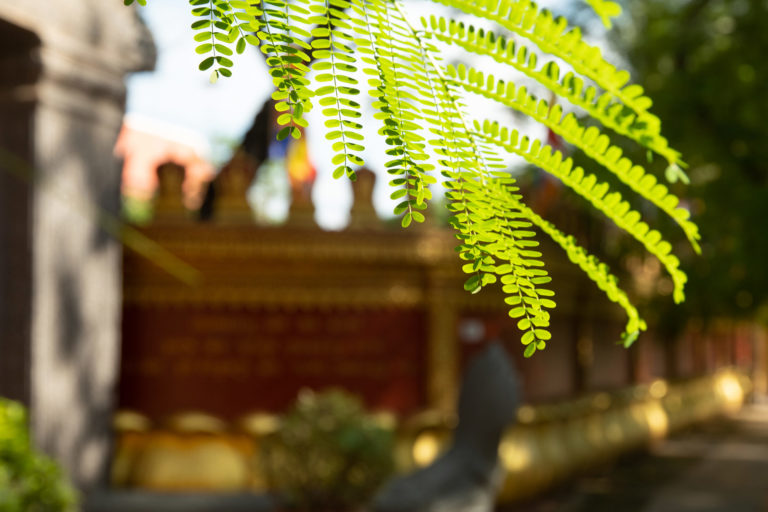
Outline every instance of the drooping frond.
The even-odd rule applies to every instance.
[[[568,22],[564,17],[554,18],[549,10],[541,9],[531,0],[434,0],[437,2],[493,22],[515,34],[534,43],[543,51],[561,59],[573,67],[574,71],[595,82],[599,87],[608,92],[636,115],[639,122],[645,123],[650,131],[660,133],[661,125],[660,119],[648,111],[653,101],[645,95],[642,87],[636,84],[627,85],[631,75],[625,70],[618,70],[603,58],[600,49],[583,41],[578,27],[568,29]],[[680,163],[674,160],[669,163]]]
[[[599,182],[595,175],[586,173],[581,167],[573,167],[573,161],[569,158],[563,160],[562,153],[537,140],[532,141],[515,130],[500,129],[498,124],[486,122],[481,126],[476,127],[486,139],[510,152],[522,157],[527,161],[554,176],[607,216],[617,225],[643,244],[647,251],[657,257],[671,276],[675,285],[674,297],[677,302],[681,302],[684,298],[683,290],[687,277],[679,268],[680,261],[671,253],[671,244],[663,239],[660,232],[650,229],[648,224],[642,220],[642,215],[631,208],[628,202],[624,200],[619,192],[610,192],[610,186],[605,182]]]
[[[636,240],[661,261],[673,280],[675,301],[683,301],[686,278],[668,240],[649,225],[621,194],[558,150],[468,111],[464,98],[479,94],[503,110],[515,110],[550,130],[675,221],[698,252],[699,231],[679,199],[642,166],[628,159],[603,128],[667,160],[667,181],[686,180],[683,161],[661,133],[661,121],[649,111],[652,103],[639,85],[629,84],[629,73],[606,62],[599,49],[584,42],[580,31],[529,0],[432,0],[470,16],[495,23],[497,30],[480,29],[437,14],[427,17],[417,30],[401,0],[188,0],[197,19],[192,26],[201,56],[200,70],[211,70],[213,80],[231,75],[233,53],[243,53],[249,44],[263,52],[273,84],[280,138],[302,136],[306,112],[318,104],[322,109],[327,139],[332,143],[334,176],[355,179],[355,169],[364,164],[360,90],[367,86],[387,150],[386,166],[402,226],[425,221],[424,214],[439,172],[446,188],[446,204],[459,244],[457,250],[467,276],[464,288],[474,293],[499,281],[529,357],[550,341],[550,313],[555,305],[535,230],[548,235],[609,299],[623,308],[628,318],[623,340],[627,346],[647,326],[607,266],[525,204],[512,176],[502,167],[503,156],[515,155],[559,179]],[[443,62],[441,47],[447,45],[493,59],[499,67],[489,72]],[[551,94],[556,101],[538,99],[524,87],[495,78],[511,71],[522,73]],[[620,12],[614,1],[586,0],[606,23]],[[567,112],[556,100],[568,101],[579,114]],[[367,84],[358,84],[358,70],[365,75]]]
[[[216,2],[212,0],[189,0],[193,15],[202,19],[192,23],[192,29],[198,32],[194,36],[195,41],[199,43],[195,49],[198,54],[209,55],[200,62],[199,70],[206,70],[212,67],[211,81],[215,82],[219,76],[231,76],[232,59],[227,58],[233,55],[231,44],[238,40],[238,34],[241,24],[235,22],[230,4],[223,2]],[[258,30],[258,24],[251,25],[250,20],[244,23],[250,30]],[[245,42],[238,44],[238,48],[242,48]]]
[[[612,19],[619,16],[622,12],[621,6],[616,2],[605,0],[586,0],[586,1],[600,18],[604,26],[609,29],[612,28]]]
[[[312,105],[310,99],[314,94],[309,88],[310,82],[305,76],[308,71],[310,44],[297,36],[306,34],[297,22],[309,13],[302,5],[284,0],[264,0],[262,16],[263,29],[257,34],[263,41],[260,48],[267,56],[266,62],[270,67],[270,71],[276,90],[271,97],[277,101],[276,110],[282,113],[278,116],[277,123],[285,126],[278,134],[278,138],[284,138],[289,134],[295,138],[299,138],[301,134],[299,127],[307,127],[303,114],[311,109]]]
[[[571,262],[577,265],[606,295],[608,299],[622,307],[627,316],[627,323],[622,337],[627,347],[636,339],[640,332],[647,329],[646,323],[640,316],[636,308],[631,302],[627,295],[618,285],[618,278],[611,273],[609,267],[579,245],[573,236],[564,234],[553,225],[542,218],[528,207],[522,206],[522,212],[538,228],[548,236],[565,251]]]
[[[333,143],[332,148],[335,153],[332,162],[336,167],[332,175],[336,178],[346,175],[353,180],[357,179],[353,168],[364,164],[360,153],[364,151],[362,130],[360,104],[354,99],[360,92],[354,73],[357,71],[354,47],[353,29],[347,9],[351,8],[351,3],[345,0],[321,0],[321,4],[310,4],[310,11],[314,14],[308,18],[308,22],[317,26],[311,30],[312,38],[312,56],[315,61],[312,67],[318,73],[315,79],[321,86],[315,91],[323,113],[327,118],[325,125],[329,130],[325,137]]]
[[[390,2],[375,0],[362,4],[362,9],[370,12],[366,16],[371,23],[362,29],[370,31],[373,55],[364,61],[377,73],[369,82],[372,88],[371,93],[376,100],[374,105],[380,112],[374,116],[384,123],[379,131],[389,148],[386,152],[390,158],[385,164],[387,171],[393,178],[389,184],[397,189],[392,194],[392,198],[400,201],[395,208],[396,215],[402,215],[402,225],[407,228],[413,221],[424,222],[425,218],[421,210],[425,209],[432,195],[429,185],[437,181],[430,173],[435,168],[428,161],[425,138],[420,132],[422,116],[419,106],[419,87],[415,81],[411,62],[413,54],[418,51],[416,43],[405,35],[408,29],[396,10]]]
[[[309,13],[303,2],[290,2],[283,0],[248,1],[244,0],[189,0],[193,15],[202,19],[192,23],[192,29],[196,31],[195,40],[200,42],[195,51],[205,56],[199,66],[200,70],[212,69],[211,81],[215,82],[220,76],[227,77],[231,76],[233,45],[238,53],[243,53],[248,44],[256,46],[264,53],[275,90],[272,94],[278,112],[277,123],[283,127],[278,133],[278,140],[290,135],[298,139],[301,135],[301,128],[308,126],[303,114],[312,108],[310,82],[305,76],[309,69],[311,45],[305,39],[311,35],[301,26]]]
[[[604,126],[621,135],[664,157],[668,162],[680,164],[680,154],[669,146],[668,141],[655,129],[651,129],[648,124],[637,120],[637,116],[629,109],[619,102],[614,101],[614,96],[609,92],[599,93],[598,89],[591,85],[585,86],[584,80],[570,70],[561,77],[560,66],[554,61],[550,60],[538,67],[540,58],[536,52],[524,45],[484,29],[476,29],[472,26],[442,17],[431,16],[428,22],[424,18],[422,22],[426,34],[442,42],[458,46],[472,53],[493,58],[496,62],[509,66],[535,80],[554,94],[580,108]]]
[[[501,81],[472,68],[467,69],[461,65],[457,68],[451,66],[447,67],[448,76],[455,80],[466,90],[496,101],[510,108],[525,114],[548,128],[567,142],[579,148],[589,157],[610,171],[624,183],[673,218],[681,227],[695,249],[700,252],[698,241],[700,237],[697,226],[688,220],[690,214],[687,210],[676,207],[679,202],[677,197],[669,193],[667,187],[658,183],[655,177],[646,173],[643,167],[635,164],[622,155],[622,150],[611,143],[609,137],[603,134],[594,126],[587,128],[582,125],[572,113],[564,114],[562,108],[557,104],[550,106],[546,100],[538,100],[523,87],[516,87],[514,83]]]
[[[492,223],[497,240],[490,244],[503,262],[495,267],[495,274],[500,275],[504,291],[507,295],[506,301],[511,307],[509,313],[510,317],[518,319],[518,327],[523,333],[521,341],[526,347],[524,354],[528,358],[538,350],[544,349],[551,336],[549,331],[550,317],[548,310],[555,307],[553,291],[542,286],[552,282],[541,259],[542,255],[537,249],[539,243],[533,238],[535,234],[527,208],[520,203],[521,196],[515,194],[514,179],[496,172],[494,178],[488,187],[492,193],[493,204],[504,204],[505,208],[499,209]]]
[[[432,95],[422,98],[422,110],[426,113],[424,117],[431,125],[430,131],[439,137],[429,142],[440,156],[441,171],[446,180],[448,207],[453,214],[450,220],[461,243],[458,249],[461,258],[466,261],[462,269],[469,275],[464,288],[476,294],[484,285],[495,283],[500,277],[505,292],[509,294],[506,301],[511,307],[509,316],[519,319],[518,326],[523,332],[522,342],[526,345],[525,356],[531,356],[536,350],[543,349],[550,338],[548,309],[554,307],[553,292],[543,287],[550,279],[541,260],[531,223],[526,217],[513,179],[507,172],[499,172],[499,159],[478,134],[471,130],[461,99],[437,61],[433,47],[426,42],[406,20],[397,2],[395,4],[419,45],[419,54],[413,53],[416,76],[422,77],[422,84]]]

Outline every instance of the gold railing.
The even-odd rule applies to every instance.
[[[499,451],[501,468],[505,471],[499,501],[509,502],[534,494],[589,467],[628,451],[635,450],[661,439],[674,431],[711,418],[738,410],[752,385],[745,375],[734,370],[726,369],[709,376],[678,383],[669,383],[662,380],[610,393],[596,393],[562,403],[520,407],[518,414],[518,423],[504,434]],[[124,411],[117,415],[115,422],[117,441],[113,469],[113,485],[163,491],[267,491],[267,485],[259,460],[260,444],[265,437],[281,428],[278,416],[257,413],[229,423],[205,414],[193,412],[177,415],[158,425],[135,413]],[[395,456],[399,470],[404,471],[429,464],[450,442],[451,420],[440,413],[424,412],[393,426],[397,433]],[[382,417],[383,424],[395,425],[390,417]]]

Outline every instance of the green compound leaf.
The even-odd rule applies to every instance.
[[[587,4],[591,6],[595,12],[601,19],[604,26],[608,29],[612,29],[612,19],[621,15],[622,9],[618,3],[612,1],[602,0],[585,0]]]
[[[599,49],[583,41],[580,30],[529,0],[432,0],[457,10],[462,21],[428,13],[417,30],[400,0],[187,0],[195,20],[191,25],[200,70],[210,73],[211,82],[232,76],[236,55],[244,54],[250,44],[263,53],[273,87],[279,140],[302,137],[306,113],[319,104],[324,119],[319,126],[332,149],[333,176],[355,178],[365,154],[361,92],[364,88],[372,99],[379,134],[386,146],[385,169],[390,176],[391,195],[403,228],[427,221],[424,211],[433,199],[432,188],[440,177],[445,189],[445,205],[458,242],[456,250],[466,276],[465,291],[476,294],[488,286],[502,286],[510,318],[520,330],[524,356],[530,357],[551,343],[550,316],[557,305],[536,235],[540,232],[552,239],[607,297],[625,311],[627,322],[621,342],[627,347],[648,327],[608,267],[576,241],[529,207],[502,163],[504,156],[515,155],[561,181],[660,260],[674,282],[674,301],[683,301],[686,279],[670,239],[652,226],[653,213],[638,207],[598,176],[601,171],[612,174],[635,195],[675,222],[697,252],[700,234],[680,200],[661,182],[689,184],[682,158],[662,134],[660,121],[650,110],[652,103],[640,85],[630,83],[630,73],[607,62]],[[464,104],[467,95],[481,95],[501,110],[511,109],[552,132],[590,159],[587,171],[561,151],[483,116],[485,112],[469,112]],[[446,64],[437,43],[496,61],[498,76],[524,75],[545,89],[549,101],[535,97],[527,88],[470,67]],[[640,163],[631,161],[611,138],[618,135],[646,150],[651,163],[655,154],[667,162],[662,178],[652,174]],[[622,10],[616,1],[586,0],[608,28]],[[124,5],[145,4],[147,0],[124,0]]]

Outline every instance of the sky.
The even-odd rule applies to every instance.
[[[225,162],[235,146],[250,126],[255,115],[270,93],[272,87],[262,58],[252,47],[236,59],[233,77],[220,79],[216,84],[209,83],[209,72],[198,71],[199,56],[194,50],[196,45],[190,25],[194,20],[187,2],[179,0],[153,0],[139,9],[154,37],[158,52],[155,71],[133,74],[128,81],[127,115],[142,122],[154,122],[177,133],[186,134],[200,147],[201,154],[217,164]],[[319,108],[307,115],[310,123],[308,143],[318,174],[313,194],[318,225],[327,229],[341,229],[346,225],[351,204],[351,187],[346,179],[334,180],[331,176],[331,152],[320,130],[311,131],[312,126],[323,126]],[[364,157],[377,174],[385,160],[383,140],[376,135],[377,123],[363,123],[368,129],[364,131],[367,149]],[[379,175],[373,203],[381,217],[391,216],[394,203],[389,198],[386,175]],[[490,104],[477,100],[468,105],[470,111],[483,113],[490,108]],[[415,16],[425,11],[426,2],[407,2]],[[568,0],[551,0],[539,3],[555,9]],[[490,61],[474,65],[486,70],[494,63]],[[276,211],[286,211],[287,205],[277,201]],[[514,120],[508,115],[502,114],[500,119]],[[435,11],[435,4],[431,4],[430,10]]]

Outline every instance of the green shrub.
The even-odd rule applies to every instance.
[[[0,512],[57,512],[74,510],[76,503],[76,493],[66,480],[61,470],[54,461],[36,452],[31,446],[25,410],[19,403],[0,398]]]
[[[300,510],[318,510],[340,512],[366,502],[393,471],[393,431],[381,427],[365,412],[359,400],[344,391],[329,390],[318,394],[303,390],[294,406],[286,415],[280,429],[264,443],[264,466],[271,486],[290,506]]]

